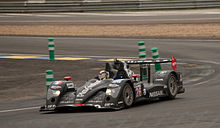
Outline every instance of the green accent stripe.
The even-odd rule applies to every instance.
[[[139,52],[143,52],[147,50],[144,49],[139,49]]]
[[[159,58],[159,55],[155,55],[157,56],[151,56],[155,59]]]
[[[142,41],[140,42],[138,42],[138,46],[142,46],[146,44]]]
[[[50,42],[54,41],[54,38],[48,38],[49,43]]]
[[[52,75],[53,74],[53,70],[46,70],[46,74]]]
[[[46,81],[53,81],[55,79],[53,78],[46,78]]]
[[[55,45],[53,44],[49,44],[48,47],[55,47]]]
[[[146,54],[139,54],[139,58],[146,58]]]
[[[157,52],[159,50],[156,48],[152,48],[151,51],[153,52]]]

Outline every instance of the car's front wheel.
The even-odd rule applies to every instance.
[[[122,96],[123,96],[123,100],[125,107],[126,108],[130,107],[130,105],[131,107],[134,101],[134,93],[131,86],[128,84],[126,84],[123,89]]]

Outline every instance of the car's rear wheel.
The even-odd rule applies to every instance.
[[[126,84],[123,89],[123,93],[122,93],[124,105],[125,105],[125,108],[127,108],[131,106],[132,106],[132,105],[134,101],[134,93],[131,86],[128,84]]]
[[[174,99],[176,96],[178,92],[178,88],[177,79],[175,75],[174,74],[170,74],[168,80],[167,86],[168,90],[168,98],[170,99]]]

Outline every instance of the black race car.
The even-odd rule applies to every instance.
[[[104,80],[92,79],[87,82],[82,86],[78,88],[76,88],[70,77],[65,77],[65,80],[57,81],[52,82],[48,90],[46,98],[46,105],[40,108],[40,111],[51,111],[66,109],[70,109],[78,107],[86,107],[99,108],[116,109],[127,108],[131,106],[138,101],[144,99],[162,99],[160,98],[174,99],[177,94],[184,93],[185,91],[182,80],[182,74],[173,70],[164,70],[155,72],[151,79],[151,67],[150,65],[158,63],[169,63],[173,61],[170,59],[161,59],[153,60],[155,59],[144,60],[120,61],[116,59],[113,63],[106,63],[106,68],[105,70],[109,72],[109,78]],[[140,74],[133,74],[129,73],[129,65],[139,65],[140,69]],[[143,74],[147,74],[147,80],[142,80]]]

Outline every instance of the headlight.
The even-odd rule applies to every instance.
[[[111,89],[107,89],[106,91],[106,95],[111,95],[112,93]]]
[[[53,95],[55,96],[59,96],[60,95],[60,91],[59,90],[57,91],[53,91]]]
[[[49,100],[54,97],[58,97],[59,96],[61,92],[59,90],[55,90],[49,89],[47,93],[47,100]]]
[[[110,95],[114,98],[116,98],[117,97],[120,90],[120,87],[116,87],[118,88],[110,88],[106,90],[106,95]]]

